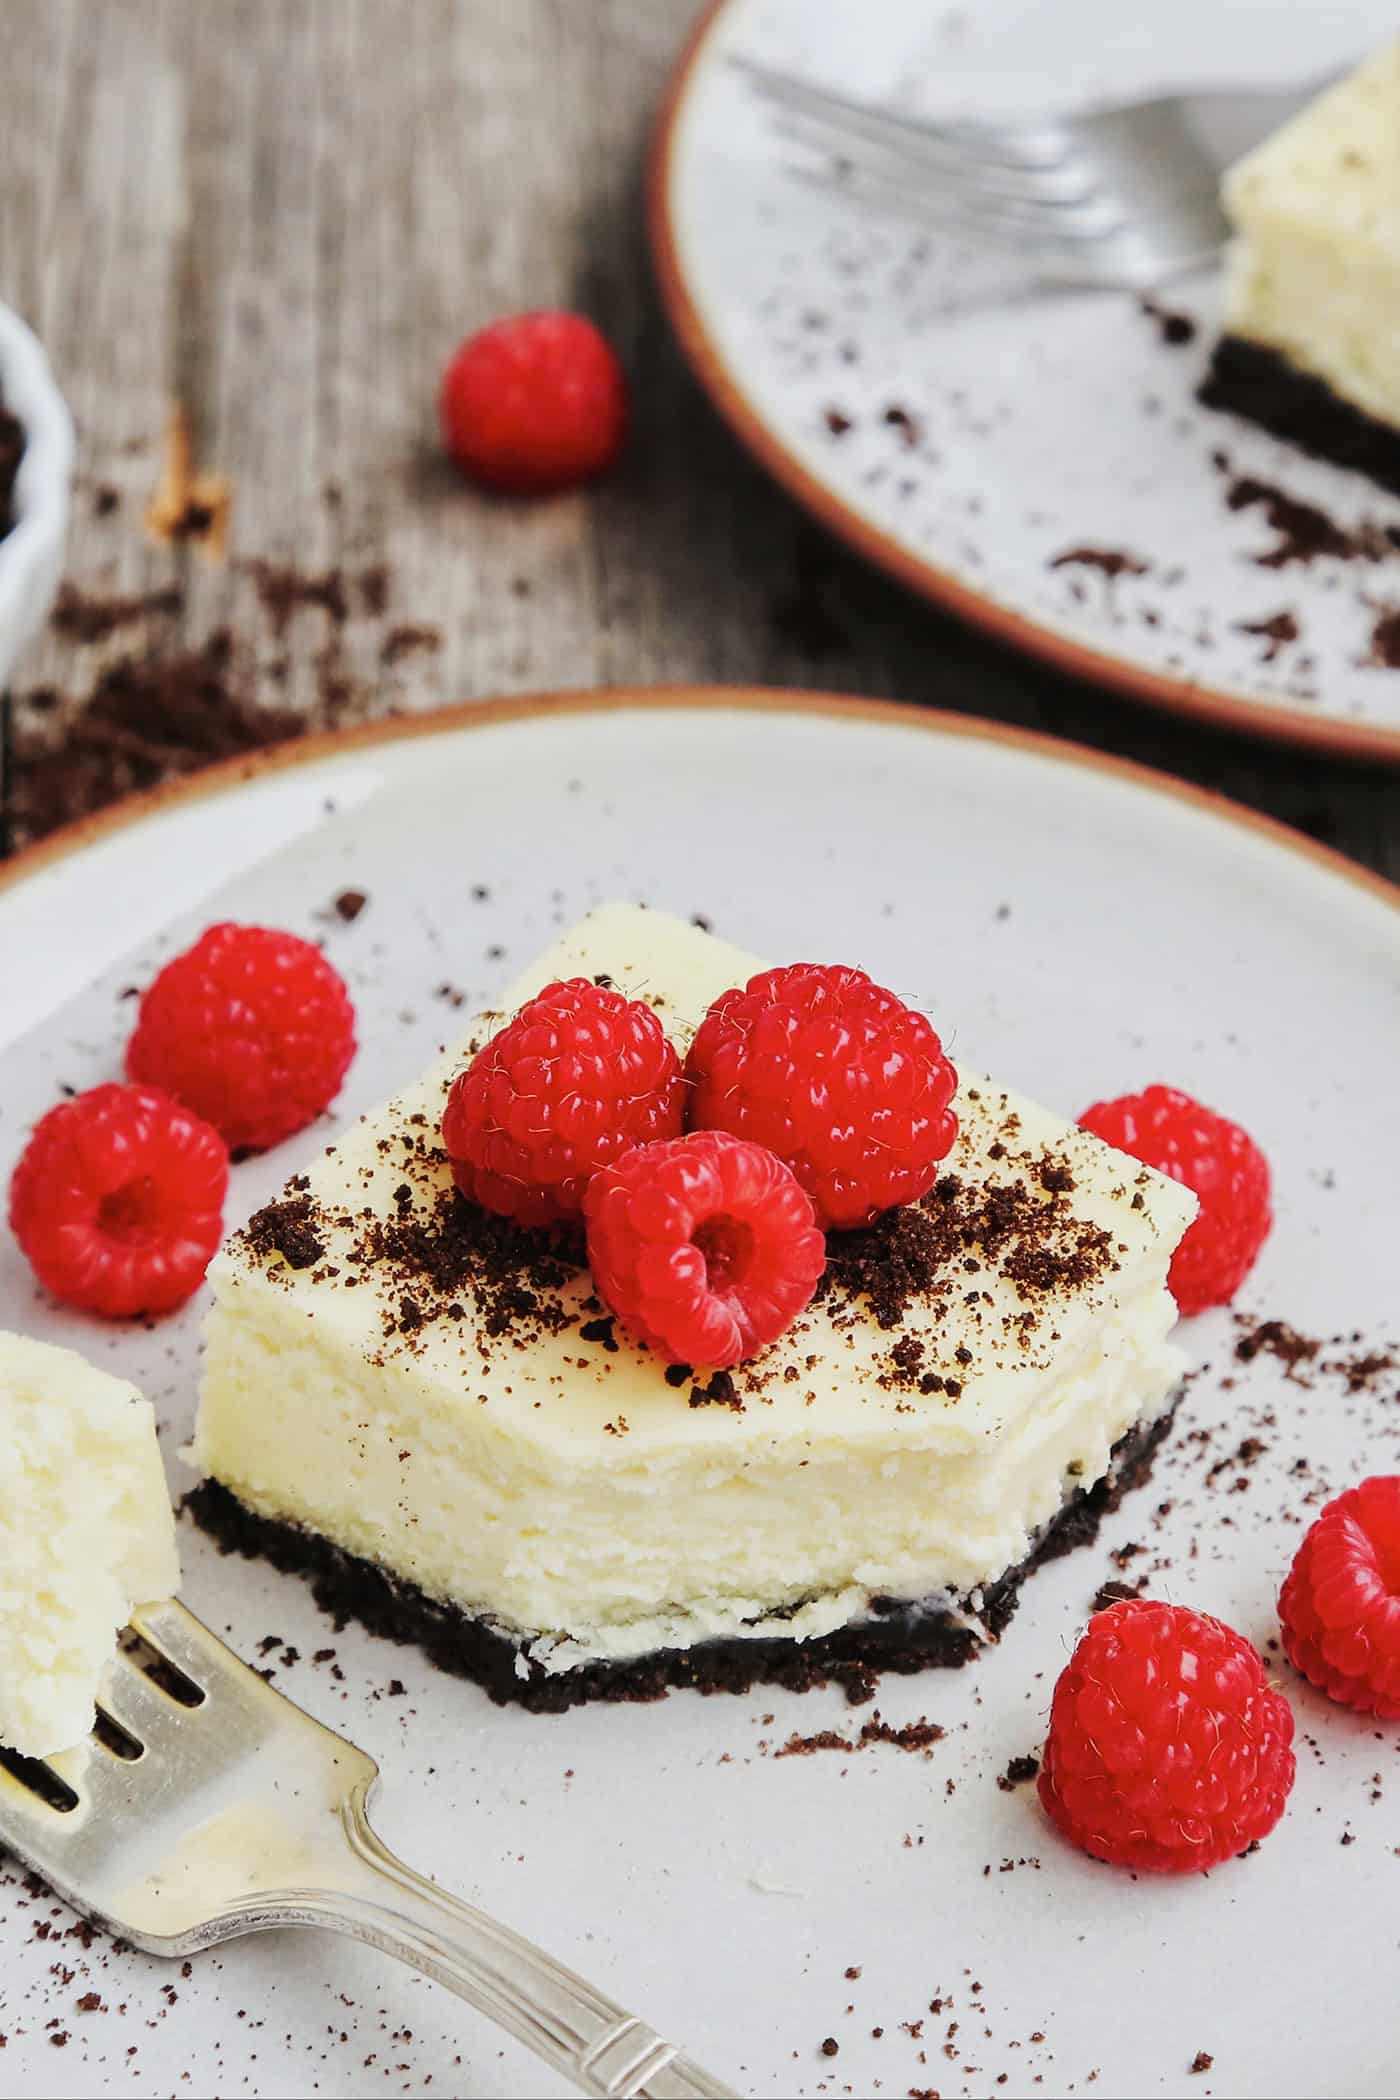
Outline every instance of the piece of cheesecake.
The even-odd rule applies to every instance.
[[[956,1102],[961,1132],[932,1193],[861,1232],[833,1235],[820,1296],[777,1345],[731,1373],[663,1363],[606,1316],[567,1248],[467,1206],[455,1193],[438,1132],[447,1089],[467,1058],[522,1002],[555,978],[602,975],[651,1004],[682,1050],[712,999],[762,967],[753,958],[661,913],[617,905],[600,909],[554,947],[416,1085],[348,1130],[217,1257],[194,1459],[206,1476],[191,1505],[224,1544],[314,1572],[324,1604],[391,1636],[418,1639],[441,1664],[480,1679],[495,1697],[556,1709],[590,1696],[651,1697],[671,1682],[737,1689],[762,1676],[801,1685],[850,1668],[963,1661],[1002,1628],[1029,1563],[1082,1534],[1145,1460],[1166,1423],[1180,1376],[1166,1268],[1195,1210],[1194,1196],[1019,1097],[965,1078]]]
[[[1232,168],[1224,180],[1223,201],[1236,236],[1228,258],[1223,329],[1201,397],[1209,405],[1234,411],[1320,456],[1359,470],[1400,493],[1400,40],[1384,47]]]
[[[75,1746],[91,1731],[101,1678],[133,1606],[172,1596],[180,1583],[174,1523],[150,1405],[133,1386],[91,1365],[78,1352],[0,1332],[0,1744],[39,1758]]]

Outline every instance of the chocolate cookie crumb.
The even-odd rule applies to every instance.
[[[310,1268],[325,1256],[325,1243],[315,1229],[316,1206],[310,1196],[302,1195],[271,1203],[254,1213],[245,1230],[246,1244],[259,1255],[279,1254],[294,1271]]]
[[[427,1211],[403,1205],[392,1219],[367,1218],[352,1250],[351,1261],[389,1277],[412,1297],[417,1328],[434,1321],[462,1319],[464,1294],[475,1299],[482,1337],[522,1336],[529,1333],[560,1334],[571,1325],[573,1316],[558,1297],[561,1286],[583,1265],[583,1248],[565,1226],[550,1232],[527,1229],[470,1203],[450,1185],[437,1188]],[[425,1146],[424,1157],[436,1165],[441,1154]]]
[[[921,435],[920,421],[906,408],[898,404],[892,404],[884,410],[882,420],[886,425],[896,430],[903,445],[908,449],[917,448]]]
[[[612,1315],[592,1319],[579,1328],[580,1340],[600,1343],[607,1353],[618,1353],[619,1347],[615,1333],[615,1323]]]
[[[85,702],[65,709],[65,724],[57,734],[33,720],[59,711],[64,697],[46,687],[18,696],[3,810],[10,843],[15,848],[174,775],[186,775],[213,761],[239,756],[302,735],[307,722],[297,713],[257,705],[236,688],[231,636],[221,629],[198,648],[161,657],[125,657],[105,669]]]
[[[1117,1266],[1110,1233],[1075,1216],[1052,1163],[1036,1168],[1045,1198],[1020,1182],[970,1184],[951,1174],[943,1176],[920,1202],[889,1210],[868,1227],[830,1235],[827,1264],[816,1296],[843,1306],[866,1301],[879,1328],[896,1329],[911,1305],[950,1296],[957,1280],[981,1271],[984,1261],[1014,1285],[1022,1300],[1087,1288]],[[961,1393],[961,1380],[945,1378],[925,1388],[922,1380],[937,1373],[916,1373],[910,1352],[890,1357],[892,1379],[907,1383],[917,1375],[920,1390]],[[1015,1316],[1019,1333],[1036,1318],[1034,1311]]]
[[[1137,576],[1148,573],[1149,564],[1126,550],[1081,545],[1070,548],[1051,558],[1048,565],[1053,570],[1072,567],[1087,567],[1098,571],[1111,581],[1125,575]]]
[[[1265,664],[1273,664],[1283,648],[1296,642],[1300,636],[1299,624],[1294,612],[1285,609],[1276,614],[1257,621],[1234,622],[1235,631],[1260,638],[1266,643],[1262,659]]]
[[[333,901],[333,907],[337,915],[345,922],[352,923],[360,916],[369,900],[367,892],[357,889],[346,889],[339,893]]]
[[[1039,1756],[1028,1753],[1011,1758],[1003,1772],[998,1776],[997,1784],[1001,1791],[1010,1792],[1037,1777],[1040,1767]]]
[[[1236,1359],[1248,1363],[1262,1352],[1267,1352],[1284,1364],[1291,1377],[1301,1365],[1316,1360],[1322,1345],[1318,1340],[1303,1335],[1282,1320],[1272,1319],[1257,1324],[1242,1334],[1235,1347]]]
[[[744,1412],[744,1403],[738,1392],[731,1374],[726,1369],[715,1372],[703,1388],[698,1385],[692,1386],[689,1403],[692,1409],[712,1404],[723,1406],[737,1412]]]
[[[1212,2068],[1214,2060],[1211,2054],[1203,2050],[1198,2050],[1195,2055],[1189,2067],[1191,2074],[1203,2074]]]
[[[1400,607],[1383,609],[1377,618],[1370,639],[1370,650],[1366,662],[1369,667],[1377,668],[1400,669]]]
[[[1320,508],[1294,497],[1282,488],[1252,476],[1238,476],[1229,483],[1225,502],[1232,513],[1255,507],[1262,508],[1267,523],[1278,537],[1275,546],[1252,557],[1259,567],[1279,569],[1295,563],[1304,567],[1323,557],[1345,560],[1380,561],[1396,550],[1388,531],[1364,520],[1353,532],[1344,528]]]
[[[851,1754],[857,1754],[877,1743],[885,1743],[910,1753],[930,1754],[933,1745],[944,1738],[946,1731],[943,1726],[921,1717],[918,1721],[896,1727],[884,1721],[878,1711],[863,1725],[854,1740],[833,1729],[822,1730],[810,1735],[792,1734],[784,1744],[772,1753],[775,1759],[811,1755],[817,1752],[830,1750]]]
[[[1162,341],[1169,346],[1179,347],[1191,343],[1197,335],[1197,323],[1189,315],[1163,307],[1151,298],[1143,296],[1139,301],[1140,311],[1155,323]]]

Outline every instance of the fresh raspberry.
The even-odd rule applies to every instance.
[[[208,928],[191,948],[167,963],[144,994],[125,1063],[129,1079],[162,1088],[215,1126],[232,1150],[266,1150],[312,1121],[336,1096],[355,1051],[354,1012],[343,979],[316,947],[292,933],[222,922]]]
[[[810,1201],[789,1169],[762,1145],[714,1130],[631,1151],[594,1177],[585,1201],[590,1265],[596,1292],[630,1332],[673,1362],[722,1370],[750,1357],[783,1334],[810,1301],[825,1264],[825,1243]]]
[[[1306,1533],[1281,1591],[1279,1606],[1285,1651],[1301,1673],[1336,1702],[1386,1720],[1400,1719],[1400,1476],[1374,1476],[1329,1502]]]
[[[1200,1200],[1200,1212],[1178,1246],[1169,1270],[1169,1283],[1181,1314],[1190,1315],[1230,1300],[1252,1268],[1272,1224],[1269,1164],[1248,1133],[1175,1088],[1154,1084],[1142,1092],[1093,1105],[1080,1116],[1080,1124],[1111,1145],[1190,1188]]]
[[[196,1290],[220,1241],[229,1162],[223,1139],[208,1124],[157,1089],[107,1083],[61,1103],[39,1120],[15,1168],[10,1185],[10,1227],[40,1280],[57,1299],[111,1317],[169,1312]]]
[[[1038,1787],[1041,1801],[1062,1834],[1093,1856],[1112,1864],[1162,1873],[1195,1873],[1237,1855],[1274,1827],[1283,1809],[1294,1779],[1293,1718],[1285,1697],[1269,1685],[1258,1651],[1221,1621],[1183,1607],[1138,1597],[1095,1614],[1057,1683]]]
[[[856,968],[799,963],[759,973],[741,990],[728,990],[712,1004],[694,1039],[685,1073],[692,1089],[687,1121],[691,1129],[723,1129],[765,1145],[789,1166],[812,1200],[819,1223],[828,1228],[860,1227],[886,1208],[914,1201],[928,1189],[957,1132],[950,1106],[958,1078],[929,1022]]]
[[[452,1085],[443,1119],[443,1139],[458,1187],[469,1199],[526,1225],[543,1225],[580,1212],[591,1175],[634,1147],[680,1134],[685,1090],[677,1055],[651,1008],[582,977],[549,985],[488,1041]]]
[[[489,486],[508,491],[529,492],[563,488],[588,479],[612,463],[623,443],[628,417],[626,383],[615,352],[594,325],[577,314],[545,311],[500,319],[461,343],[448,365],[441,389],[440,412],[446,446],[468,473]]]

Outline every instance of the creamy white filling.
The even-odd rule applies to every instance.
[[[75,1352],[0,1332],[0,1742],[33,1756],[46,1756],[77,1744],[91,1729],[99,1681],[133,1605],[173,1595],[179,1580],[173,1520],[150,1406],[133,1387],[90,1365]]]
[[[625,1662],[663,1648],[687,1648],[706,1641],[780,1637],[803,1642],[867,1621],[878,1598],[927,1607],[981,1631],[982,1590],[1022,1563],[1075,1488],[1091,1486],[1109,1472],[1111,1447],[1128,1429],[1158,1420],[1185,1367],[1179,1352],[1163,1344],[1155,1353],[1136,1351],[1128,1378],[1104,1369],[1072,1383],[1047,1407],[1061,1418],[1052,1433],[994,1465],[947,1467],[930,1454],[907,1454],[892,1477],[854,1470],[849,1480],[819,1482],[820,1518],[834,1527],[822,1555],[805,1554],[802,1506],[783,1495],[770,1532],[776,1558],[769,1582],[796,1589],[804,1566],[810,1569],[808,1593],[796,1604],[718,1592],[633,1618],[579,1624],[568,1637],[556,1634],[522,1642],[527,1656],[552,1674],[593,1661]],[[828,1588],[843,1567],[850,1579]],[[517,1638],[520,1630],[502,1624],[500,1631]]]
[[[1225,204],[1238,235],[1227,267],[1225,329],[1278,352],[1301,371],[1324,380],[1338,395],[1378,420],[1400,426],[1400,46],[1389,44],[1236,166],[1225,179]]]

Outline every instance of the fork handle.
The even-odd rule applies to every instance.
[[[368,1822],[366,1788],[356,1787],[342,1808],[342,1824],[353,1862],[343,1887],[298,1893],[298,1921],[342,1932],[398,1957],[475,2005],[587,2094],[611,2100],[738,2100],[731,2088],[703,2071],[646,2025],[547,1954],[483,1912],[456,1899],[405,1865],[384,1845]]]

